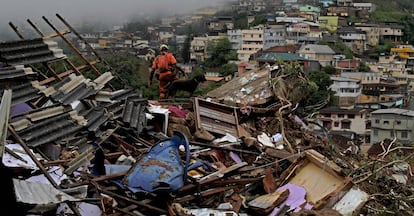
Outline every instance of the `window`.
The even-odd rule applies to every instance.
[[[350,129],[351,122],[342,122],[341,125],[341,129]]]
[[[390,137],[393,138],[395,137],[395,135],[394,131],[390,131]]]
[[[329,121],[323,121],[323,126],[326,128],[331,128],[331,122]]]
[[[373,136],[376,136],[374,137],[378,136],[378,131],[379,130],[375,129],[373,131]]]
[[[395,123],[397,125],[401,125],[401,120],[396,120]]]
[[[365,127],[367,129],[371,129],[371,122],[366,122]]]
[[[375,123],[378,124],[380,123],[380,120],[379,119],[375,119]]]
[[[344,114],[338,114],[338,118],[344,118]]]
[[[339,122],[334,122],[334,127],[339,127]]]
[[[384,124],[388,124],[386,125],[390,124],[388,120],[384,120],[383,123]]]
[[[402,131],[401,134],[401,138],[406,138],[404,139],[408,138],[408,132],[406,131]]]
[[[348,118],[353,119],[355,118],[355,115],[353,114],[348,114]]]

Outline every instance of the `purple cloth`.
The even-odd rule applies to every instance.
[[[237,163],[237,164],[242,163],[242,161],[240,157],[235,153],[231,151],[230,153],[230,157],[234,160],[233,161]]]
[[[28,104],[24,103],[20,103],[20,104],[13,105],[10,110],[10,116],[13,117],[22,113],[23,113],[33,110]]]
[[[289,211],[293,210],[294,208],[294,212],[297,212],[301,210],[301,205],[305,203],[306,203],[305,208],[306,209],[312,209],[313,206],[307,203],[306,202],[305,198],[306,194],[306,190],[302,187],[294,184],[289,183],[277,189],[277,191],[288,189],[290,193],[288,197],[283,203],[279,205],[279,207],[275,207],[273,211],[268,215],[273,216],[275,216],[279,211],[282,206],[286,205],[290,207]]]

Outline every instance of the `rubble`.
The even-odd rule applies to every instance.
[[[52,83],[33,80],[33,74],[14,74],[4,79],[12,79],[20,85],[2,85],[2,100],[0,109],[2,113],[2,168],[10,171],[8,177],[14,186],[14,194],[9,194],[26,214],[87,215],[316,215],[355,215],[394,214],[413,215],[412,163],[413,159],[412,147],[403,146],[392,140],[373,145],[366,155],[359,151],[347,151],[341,140],[352,146],[347,139],[332,138],[312,129],[309,122],[296,112],[299,102],[313,92],[313,87],[301,70],[294,65],[286,65],[271,71],[267,66],[244,74],[203,97],[196,97],[184,102],[166,101],[149,101],[130,89],[112,90],[108,82],[116,77],[108,72],[100,74],[92,81],[79,74],[58,78]],[[2,48],[11,44],[19,45],[31,42],[23,40],[0,44],[0,58],[4,55]],[[10,64],[24,64],[18,59],[14,59]],[[41,63],[43,59],[23,59]],[[233,85],[233,82],[243,82],[243,86]],[[231,97],[225,97],[230,92],[235,94]],[[0,71],[11,70],[6,67]]]

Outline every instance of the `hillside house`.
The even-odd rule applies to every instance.
[[[326,45],[306,44],[307,45],[302,45],[298,51],[297,52],[300,56],[305,58],[306,59],[315,60],[319,62],[322,67],[328,65],[332,65],[333,57],[335,53],[330,47]]]
[[[364,142],[369,142],[369,137],[371,125],[370,124],[370,117],[369,110],[360,108],[347,109],[343,109],[335,107],[326,107],[328,108],[321,109],[317,118],[321,125],[330,131],[343,132],[352,132],[356,133],[359,137],[363,139]]]
[[[317,21],[317,17],[320,15],[320,11],[321,11],[320,7],[316,7],[311,5],[303,5],[299,7],[299,16],[306,18],[306,20],[314,22]]]
[[[267,49],[271,47],[283,45],[287,44],[286,43],[286,30],[285,26],[281,25],[276,25],[278,26],[272,26],[272,28],[265,28],[264,31],[264,40],[263,49]]]
[[[356,15],[356,9],[352,7],[340,6],[330,6],[327,10],[327,16],[332,16],[345,17],[352,17]]]
[[[242,41],[242,31],[239,29],[233,29],[231,30],[227,30],[227,36],[229,40],[232,45],[232,49],[234,50],[238,50],[241,49]]]
[[[262,25],[258,25],[260,26],[253,27],[250,29],[245,29],[241,30],[242,32],[242,45],[240,50],[237,50],[238,58],[239,62],[240,61],[248,62],[252,54],[256,53],[259,50],[263,48],[264,36],[263,37],[264,31],[264,26]]]
[[[190,60],[193,62],[203,62],[205,59],[205,52],[207,44],[208,38],[206,37],[194,37],[190,45]]]
[[[380,26],[380,37],[385,40],[390,40],[395,42],[399,42],[401,41],[404,34],[403,29],[403,27],[396,25],[382,25],[384,26]]]
[[[337,5],[340,6],[344,6],[349,7],[353,5],[353,0],[336,0]]]
[[[334,56],[333,65],[336,69],[339,74],[341,74],[351,72],[358,72],[359,70],[360,64],[360,60],[354,59],[352,59],[338,58],[338,56]]]
[[[302,44],[306,43],[307,44],[312,44],[316,43],[322,39],[322,31],[320,31],[320,25],[314,22],[302,21],[303,22],[296,23],[292,23],[286,24],[287,42],[289,44],[293,44],[297,43]]]
[[[379,25],[375,24],[357,23],[353,25],[355,28],[360,30],[365,33],[366,40],[366,44],[369,46],[373,47],[378,45],[379,44],[380,34],[380,30]]]
[[[368,3],[358,2],[359,3],[355,3],[357,2],[353,3],[353,7],[360,11],[363,11],[364,10],[368,12],[369,13],[373,12],[375,9],[375,5],[371,3],[366,2]]]
[[[212,20],[207,23],[207,28],[209,32],[227,32],[227,30],[230,30],[234,28],[233,17],[229,16],[218,16],[220,17],[216,17]]]
[[[362,92],[362,88],[360,84],[361,81],[357,79],[354,79],[342,77],[331,76],[331,81],[332,79],[333,83],[330,87],[331,90],[335,92],[334,96],[338,99],[339,106],[342,107],[354,107],[357,101],[358,97],[361,93]]]
[[[397,138],[401,143],[406,144],[411,144],[414,137],[414,111],[403,109],[395,108],[390,109],[381,109],[371,112],[371,143],[376,143],[384,140],[385,139],[392,139]]]
[[[366,43],[366,36],[364,32],[360,30],[350,26],[348,26],[344,27],[338,28],[337,33],[342,42],[350,48],[355,52],[361,54],[365,51],[367,50]]]
[[[175,36],[174,29],[172,26],[164,25],[162,25],[157,28],[157,33],[158,39],[160,42],[161,43],[167,43],[173,40]]]

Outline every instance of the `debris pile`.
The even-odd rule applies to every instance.
[[[360,150],[358,143],[343,137],[330,136],[328,132],[315,123],[303,118],[296,112],[300,102],[316,89],[297,65],[281,65],[276,68],[262,67],[244,74],[202,97],[170,101],[149,101],[141,97],[140,93],[129,89],[112,90],[109,86],[109,81],[116,77],[109,72],[100,74],[94,80],[87,79],[81,74],[73,74],[63,77],[55,76],[55,82],[41,81],[32,68],[19,65],[23,60],[41,64],[42,59],[16,59],[0,69],[4,74],[2,88],[1,115],[2,143],[1,147],[2,169],[8,174],[1,178],[14,189],[5,193],[15,214],[64,215],[273,215],[392,215],[396,214],[413,215],[412,162],[413,148],[399,144],[396,140],[388,140],[372,145],[366,154]],[[0,60],[7,54],[3,49],[22,46],[26,43],[43,43],[42,40],[28,41],[23,40],[0,45]],[[48,56],[47,60],[65,58]]]

